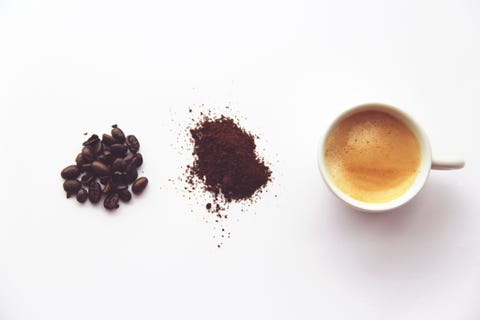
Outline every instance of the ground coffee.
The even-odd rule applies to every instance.
[[[211,117],[204,115],[203,119],[190,129],[191,138],[194,146],[193,152],[194,158],[193,164],[188,167],[189,174],[186,182],[193,186],[200,182],[204,190],[213,194],[215,203],[207,203],[206,208],[210,211],[217,212],[223,210],[227,204],[233,201],[252,200],[257,193],[263,189],[271,179],[272,172],[256,152],[256,137],[242,128],[231,118],[225,116]]]

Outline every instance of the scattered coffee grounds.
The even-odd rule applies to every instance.
[[[120,200],[128,203],[132,196],[128,185],[132,185],[131,189],[133,193],[139,195],[146,187],[149,180],[145,177],[138,178],[138,168],[143,164],[143,158],[139,151],[140,145],[138,139],[133,135],[126,136],[117,125],[112,125],[111,135],[103,134],[101,140],[95,133],[84,142],[81,151],[75,159],[76,164],[67,166],[61,171],[61,175],[65,180],[63,186],[68,198],[75,195],[78,202],[83,203],[88,199],[94,204],[100,202],[104,194],[105,196],[103,204],[106,209],[113,210],[118,209]]]
[[[203,119],[190,129],[191,138],[193,145],[194,162],[188,168],[187,183],[194,187],[200,185],[203,190],[212,194],[214,199],[213,203],[209,202],[205,206],[208,211],[217,213],[225,209],[228,203],[254,199],[255,195],[263,189],[271,179],[272,172],[256,152],[256,146],[255,139],[258,138],[239,126],[233,119],[225,116],[214,117],[203,115]]]

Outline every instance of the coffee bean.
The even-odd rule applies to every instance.
[[[100,200],[102,195],[101,191],[101,187],[99,183],[98,182],[94,182],[90,184],[88,192],[88,196],[91,203],[98,203]]]
[[[66,167],[61,171],[61,174],[62,178],[67,179],[72,179],[78,177],[78,176],[80,173],[80,169],[75,165],[71,165]]]
[[[126,138],[126,143],[129,149],[132,153],[137,153],[140,147],[140,145],[138,139],[133,135],[128,135]]]
[[[88,194],[87,190],[82,188],[77,192],[76,198],[78,202],[83,203],[87,200]]]
[[[123,168],[123,159],[121,158],[117,158],[112,162],[112,166],[111,167],[113,171],[121,171]]]
[[[136,155],[135,153],[136,162],[136,166],[139,167],[143,164],[143,157],[141,153],[137,153]]]
[[[124,181],[129,184],[134,182],[137,179],[138,175],[137,169],[133,168],[124,173]]]
[[[69,197],[74,194],[76,194],[81,187],[81,182],[75,179],[68,179],[63,183],[63,187],[64,189],[67,193],[67,197]]]
[[[123,183],[125,179],[124,178],[124,174],[122,172],[118,171],[117,171],[113,173],[111,179],[113,184],[118,185],[122,184]]]
[[[141,193],[146,187],[148,183],[148,179],[146,177],[142,177],[140,178],[139,178],[133,183],[132,188],[132,192],[137,195]]]
[[[84,146],[82,150],[82,154],[83,158],[87,164],[91,162],[95,159],[95,155],[91,147],[87,146]]]
[[[100,154],[103,152],[103,145],[100,140],[99,142],[96,143],[93,147],[94,154],[98,156]]]
[[[87,186],[88,186],[93,182],[95,178],[91,173],[88,172],[81,177],[81,181],[82,185]]]
[[[92,147],[98,142],[100,141],[99,137],[95,134],[93,134],[89,139],[84,142],[83,141],[83,146],[87,146]]]
[[[99,178],[101,184],[105,185],[111,180],[110,176],[103,176]]]
[[[92,167],[91,163],[84,163],[86,164],[82,164],[80,167],[83,172],[87,171],[87,172],[91,171],[91,165]]]
[[[104,207],[109,210],[113,210],[118,208],[119,206],[119,195],[116,193],[112,193],[107,196],[104,201]]]
[[[106,164],[111,164],[114,160],[115,158],[113,154],[108,150],[104,150],[100,155],[98,155],[97,159],[102,162]]]
[[[111,129],[111,134],[115,140],[119,143],[123,144],[125,141],[125,136],[122,130],[115,125],[114,124],[112,131]]]
[[[110,150],[112,154],[118,157],[123,157],[127,151],[127,147],[123,144],[118,143],[116,144],[111,145],[111,149]]]
[[[91,167],[94,173],[98,176],[108,176],[110,173],[110,169],[107,165],[100,161],[96,161],[98,160],[94,161],[93,160]]]
[[[111,192],[112,190],[112,184],[113,183],[109,182],[104,186],[103,191],[103,193],[107,194]]]
[[[83,157],[82,153],[79,153],[76,158],[75,161],[77,165],[78,167],[79,165],[79,167],[85,163],[86,163],[85,159]]]
[[[118,184],[120,185],[116,185],[115,188],[118,192],[119,191],[123,190],[128,189],[128,185],[126,184]]]
[[[102,136],[102,140],[103,144],[106,144],[104,145],[109,146],[115,143],[116,142],[115,138],[110,135],[106,134],[103,134]]]
[[[127,189],[122,189],[124,190],[119,190],[118,193],[119,197],[122,201],[127,202],[131,200],[132,196],[129,190]]]

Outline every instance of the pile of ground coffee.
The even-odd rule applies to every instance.
[[[83,148],[76,158],[76,164],[67,166],[61,171],[61,175],[65,180],[63,184],[64,189],[68,198],[75,195],[78,202],[83,203],[88,199],[93,203],[98,203],[105,194],[105,199],[103,203],[106,209],[113,210],[119,208],[119,200],[126,202],[130,201],[132,196],[128,188],[131,183],[131,191],[135,194],[140,194],[146,187],[149,180],[145,177],[138,178],[138,168],[143,164],[143,158],[139,151],[140,145],[138,139],[133,135],[125,136],[124,132],[116,125],[112,125],[111,135],[104,133],[101,140],[95,133],[83,143]]]
[[[191,138],[194,146],[193,152],[194,158],[193,164],[188,167],[188,174],[187,181],[192,187],[200,184],[204,190],[213,194],[215,202],[206,204],[207,211],[218,212],[224,209],[231,201],[253,200],[256,194],[262,190],[271,179],[272,172],[256,152],[256,137],[241,127],[231,118],[225,116],[213,117],[203,115],[202,119],[190,129]]]

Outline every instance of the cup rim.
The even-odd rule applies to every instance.
[[[362,212],[385,212],[399,207],[410,201],[414,197],[422,190],[429,176],[432,163],[432,154],[429,139],[425,132],[420,126],[409,114],[398,108],[384,103],[374,102],[369,102],[348,109],[339,114],[329,126],[320,140],[317,152],[317,161],[322,178],[329,189],[336,197],[349,206]],[[325,146],[327,138],[331,131],[339,122],[352,115],[364,111],[378,111],[387,113],[401,121],[410,128],[415,135],[421,146],[421,161],[418,174],[412,186],[404,193],[396,199],[382,203],[369,203],[358,200],[346,194],[337,187],[331,178],[325,163]]]

